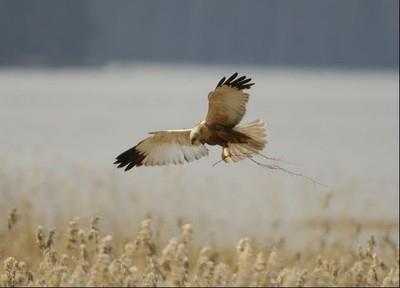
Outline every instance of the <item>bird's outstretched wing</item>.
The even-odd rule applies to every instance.
[[[209,103],[207,116],[206,117],[206,123],[211,125],[213,124],[217,124],[230,127],[237,125],[243,117],[246,111],[246,105],[249,98],[249,94],[243,92],[244,89],[249,89],[255,83],[248,83],[252,80],[243,76],[236,78],[239,74],[235,73],[226,80],[224,76],[219,82],[215,90],[209,93],[208,98]]]
[[[190,129],[184,129],[180,130],[171,130],[151,132],[153,135],[140,142],[134,147],[117,156],[114,164],[117,164],[119,169],[126,166],[125,172],[135,166],[157,166],[171,164],[182,164],[186,161],[189,162],[200,159],[202,157],[208,155],[208,149],[202,144],[196,144],[192,145],[190,139]]]

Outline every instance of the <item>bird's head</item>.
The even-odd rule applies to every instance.
[[[200,132],[198,128],[196,127],[192,129],[190,133],[190,141],[192,145],[200,144]]]

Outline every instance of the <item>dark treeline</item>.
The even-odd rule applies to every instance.
[[[112,62],[146,61],[161,62],[255,64],[294,66],[313,66],[375,68],[398,68],[399,54],[399,8],[397,0],[348,0],[344,1],[328,0],[305,0],[301,1],[281,0],[266,1],[258,0],[249,1],[211,0],[144,0],[140,1],[120,0],[115,1],[97,0],[71,1],[67,0],[0,0],[0,65],[51,66],[86,65],[100,65]]]
[[[90,13],[91,8],[89,2],[85,1],[26,1],[0,0],[0,65],[80,65],[86,62],[91,44],[93,34],[94,20]]]

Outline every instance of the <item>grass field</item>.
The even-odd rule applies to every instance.
[[[0,237],[0,286],[238,286],[399,286],[399,273],[398,220],[387,219],[332,217],[330,211],[335,203],[335,195],[328,193],[317,201],[309,203],[318,213],[304,220],[290,224],[282,218],[266,219],[243,231],[254,231],[248,235],[243,232],[230,233],[229,228],[208,221],[192,224],[175,212],[171,214],[177,216],[171,220],[168,216],[149,211],[141,218],[133,211],[129,214],[119,213],[103,207],[115,205],[121,208],[123,203],[112,201],[113,193],[102,195],[116,181],[111,178],[100,184],[98,179],[93,178],[85,183],[79,179],[65,178],[47,171],[46,175],[22,173],[17,177],[8,175],[5,170],[2,174],[1,228]],[[135,198],[127,204],[133,210],[145,199]],[[170,198],[181,197],[180,193],[170,189],[165,191]],[[87,198],[77,188],[79,183],[86,188]],[[101,217],[85,214],[84,206],[88,212],[99,211]],[[78,217],[67,218],[77,211],[81,211]],[[232,235],[243,233],[242,238],[233,239]],[[63,193],[53,195],[57,190]],[[67,193],[71,197],[61,197]],[[96,206],[99,202],[106,206]],[[249,215],[241,215],[248,220]],[[47,191],[41,195],[42,188]],[[111,200],[104,202],[103,197]],[[42,226],[40,220],[46,220]]]
[[[57,230],[48,230],[42,226],[35,228],[26,215],[19,215],[19,211],[12,209],[8,216],[8,231],[0,235],[0,256],[3,262],[0,281],[2,286],[190,286],[359,286],[390,286],[399,287],[399,248],[388,233],[379,238],[371,235],[367,242],[355,248],[352,240],[328,241],[329,228],[318,238],[309,239],[311,246],[296,250],[291,249],[283,238],[269,245],[250,238],[239,239],[235,247],[218,246],[203,246],[192,239],[195,234],[191,224],[186,223],[181,225],[179,233],[167,241],[160,239],[159,231],[150,217],[141,222],[136,234],[132,233],[132,237],[121,239],[120,235],[111,235],[101,230],[101,220],[97,217],[92,217],[88,223],[80,223],[78,216],[71,220],[66,227],[57,227]],[[361,231],[364,223],[357,224],[351,234],[354,239]],[[388,223],[386,233],[396,228]]]
[[[303,178],[261,168],[248,160],[232,165],[211,165],[219,159],[220,150],[211,148],[209,157],[188,165],[133,170],[126,174],[112,165],[115,156],[146,136],[148,131],[189,127],[204,117],[207,108],[206,96],[220,76],[231,73],[232,67],[136,66],[129,67],[111,67],[95,70],[0,70],[0,260],[0,286],[232,286],[399,286],[399,236],[398,72],[286,70],[270,70],[254,67],[241,67],[243,73],[252,77],[257,84],[252,88],[245,123],[260,118],[266,121],[269,141],[265,154],[298,164],[277,163],[316,179],[325,186],[317,185]]]

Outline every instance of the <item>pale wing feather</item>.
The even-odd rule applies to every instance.
[[[208,112],[206,118],[206,124],[217,124],[227,126],[234,126],[238,124],[242,119],[246,111],[246,105],[250,95],[236,88],[224,85],[217,88],[209,94],[208,101],[209,99]]]
[[[139,166],[143,165],[148,166],[155,166],[173,164],[183,164],[185,161],[190,162],[201,158],[208,155],[208,149],[202,144],[198,144],[192,145],[190,141],[190,129],[182,129],[180,130],[171,130],[152,132],[152,136],[147,138],[134,147],[126,151],[117,157],[115,164],[119,164],[118,168],[126,166],[126,170],[128,170],[135,166]]]
[[[173,164],[183,164],[185,161],[190,162],[199,159],[204,156],[208,155],[208,150],[203,144],[196,145],[192,145],[189,138],[190,130],[180,130],[176,131],[172,130],[166,131],[161,131],[156,133],[137,146],[137,149],[144,152],[147,156],[143,159],[143,165],[150,166]],[[190,157],[186,156],[190,153]]]

